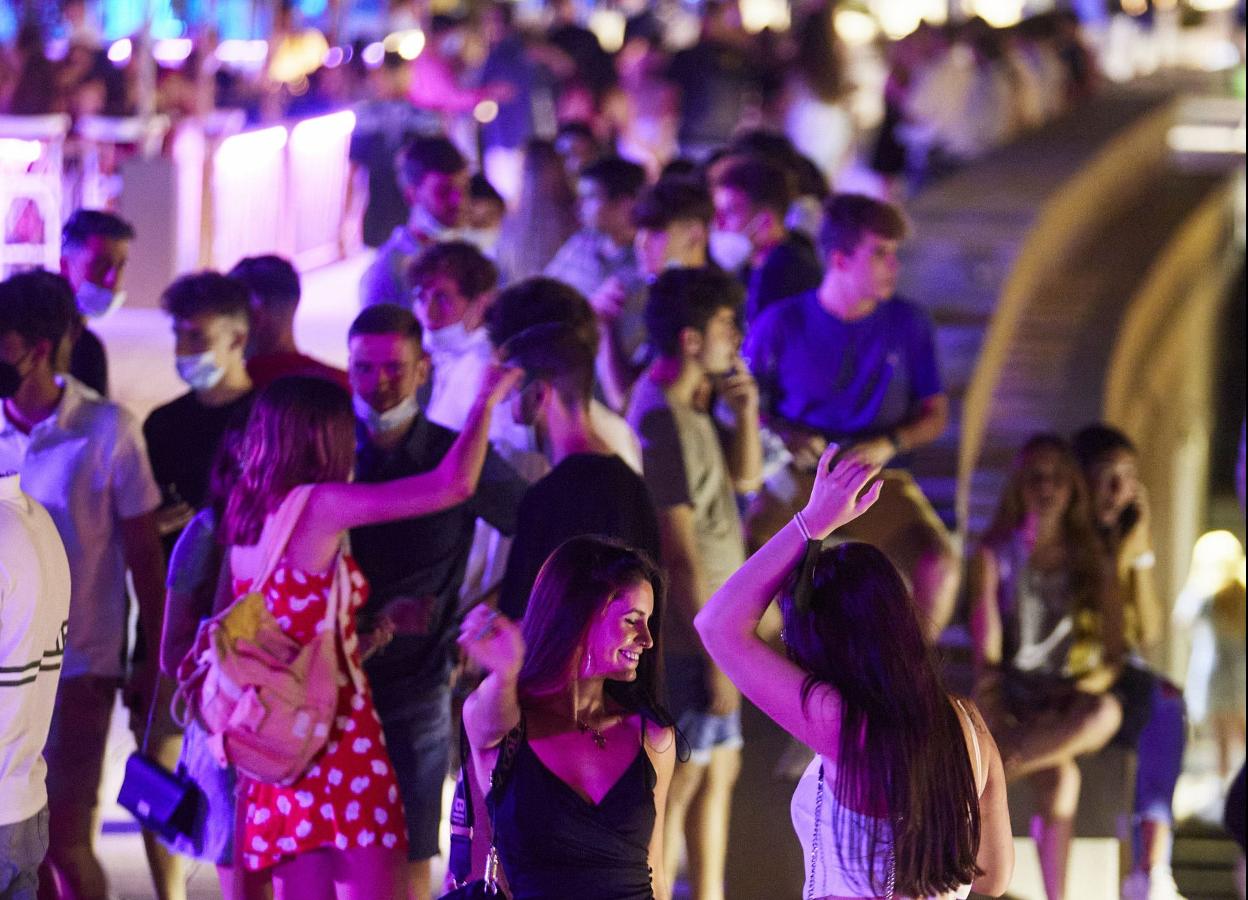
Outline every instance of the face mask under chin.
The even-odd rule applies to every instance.
[[[748,263],[753,251],[752,245],[747,237],[742,233],[730,231],[714,230],[709,237],[709,249],[712,259],[719,265],[729,272],[738,271]]]
[[[356,418],[363,422],[370,435],[387,435],[399,430],[405,430],[418,415],[419,409],[415,396],[409,396],[393,407],[383,412],[378,412],[362,397],[357,394],[352,394],[352,401]]]

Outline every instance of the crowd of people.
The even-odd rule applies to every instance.
[[[917,897],[1004,893],[1014,866],[1005,784],[1027,777],[1039,792],[1036,834],[1048,896],[1062,899],[1083,757],[1115,741],[1139,753],[1132,860],[1123,897],[1176,897],[1169,873],[1171,802],[1185,740],[1182,693],[1142,661],[1164,629],[1135,447],[1121,432],[1096,423],[1070,438],[1038,434],[1022,448],[995,521],[968,557],[977,678],[974,700],[949,694],[934,647],[953,618],[963,561],[949,530],[907,470],[911,458],[947,430],[948,405],[930,319],[920,303],[896,296],[905,214],[889,201],[833,190],[828,164],[779,132],[749,126],[766,82],[727,5],[708,10],[701,42],[667,60],[651,25],[637,25],[613,65],[590,33],[566,18],[546,38],[574,63],[554,84],[555,109],[581,102],[588,113],[543,138],[535,119],[538,50],[514,29],[506,6],[491,8],[485,80],[463,102],[497,102],[496,130],[474,157],[412,103],[413,67],[388,52],[373,75],[385,90],[362,111],[349,154],[361,173],[350,198],[374,256],[361,281],[344,372],[301,352],[293,336],[301,282],[292,262],[272,254],[177,278],[161,295],[186,393],[139,419],[109,397],[108,356],[90,321],[120,305],[133,227],[111,212],[79,209],[65,222],[60,273],[30,270],[0,283],[0,797],[0,897],[106,898],[108,885],[94,850],[96,803],[112,706],[121,691],[142,751],[191,786],[195,815],[172,840],[144,834],[157,896],[183,898],[183,858],[215,864],[225,898],[432,898],[447,773],[462,771],[456,810],[477,809],[468,876],[504,880],[513,898],[668,899],[682,859],[698,900],[723,898],[731,804],[744,746],[742,695],[815,754],[792,795],[792,821],[805,856],[805,897]],[[262,678],[223,724],[207,686],[261,627],[268,645],[315,649],[334,670],[310,758],[291,778],[258,778],[249,737],[264,727]],[[1039,48],[1080,69],[1054,28],[972,41],[992,65]],[[822,11],[823,30],[799,31],[807,94],[824,98],[832,24]],[[647,98],[634,107],[672,122],[625,114],[631,132],[604,129],[602,113],[621,84]],[[914,57],[897,58],[892,88],[921,96]],[[429,61],[451,52],[456,22],[432,26]],[[135,598],[139,628],[128,646],[129,597]]]
[[[283,3],[275,13],[264,53],[225,51],[212,29],[192,23],[180,46],[160,52],[138,34],[107,45],[84,0],[67,0],[60,15],[25,20],[11,45],[0,49],[0,110],[12,115],[129,116],[164,113],[175,125],[223,110],[240,110],[251,124],[294,118],[355,106],[361,131],[373,134],[373,152],[389,159],[408,136],[445,130],[468,155],[482,157],[484,172],[509,205],[517,201],[523,180],[540,181],[543,162],[524,150],[531,139],[612,146],[654,176],[679,155],[701,160],[744,126],[781,130],[808,161],[811,176],[835,185],[846,178],[875,178],[895,189],[981,155],[1060,114],[1095,88],[1098,70],[1073,13],[1045,13],[1008,28],[993,28],[980,19],[942,26],[923,24],[910,36],[854,55],[837,33],[835,2],[804,4],[788,31],[747,32],[735,2],[709,2],[695,20],[678,4],[659,5],[628,18],[611,53],[585,25],[582,6],[568,0],[548,4],[541,17],[505,1],[472,8],[471,15],[427,14],[407,3],[391,3],[386,36],[340,38],[341,23],[330,25],[328,38]],[[417,55],[401,39],[419,26],[421,39]],[[385,239],[366,220],[364,238],[371,247]],[[882,98],[875,86],[875,66],[888,71]],[[369,183],[373,197],[394,187]]]

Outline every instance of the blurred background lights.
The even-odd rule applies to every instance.
[[[334,46],[330,48],[325,55],[323,63],[326,68],[332,69],[342,64],[346,59],[346,55],[341,47]]]
[[[192,40],[186,38],[168,38],[156,41],[153,45],[152,56],[160,64],[170,66],[179,65],[189,57],[193,48]]]
[[[227,39],[220,42],[214,53],[217,60],[231,65],[257,67],[263,64],[269,52],[268,42],[262,39],[256,40]]]
[[[787,30],[790,25],[790,9],[786,0],[738,0],[742,23],[747,33],[758,33],[768,28],[779,31]]]
[[[366,46],[363,50],[361,56],[363,63],[369,68],[376,68],[381,65],[385,55],[385,48],[381,42],[374,42]]]
[[[424,33],[419,29],[408,29],[401,31],[394,32],[386,36],[381,45],[384,52],[396,53],[405,60],[410,61],[416,59],[424,49],[425,43]],[[366,54],[364,62],[368,63],[368,58]]]
[[[129,38],[123,38],[110,45],[107,52],[107,56],[110,62],[117,66],[124,66],[131,58],[133,49],[132,42]]]
[[[600,44],[605,51],[609,53],[617,52],[623,45],[625,33],[626,18],[623,12],[617,9],[600,7],[594,10],[590,15],[587,22],[587,28],[597,37]]]
[[[865,12],[850,8],[844,8],[837,11],[834,16],[834,27],[838,37],[848,45],[853,46],[865,46],[875,41],[879,33],[879,28],[875,19]]]
[[[979,16],[995,28],[1003,28],[1013,26],[1023,19],[1025,0],[964,0],[964,10],[970,14]]]
[[[493,121],[497,117],[499,110],[498,104],[492,100],[484,100],[476,104],[473,111],[473,117],[478,123],[487,124]]]

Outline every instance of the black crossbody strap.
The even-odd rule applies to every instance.
[[[472,848],[475,819],[468,762],[471,744],[461,719],[460,738],[460,776],[455,790],[450,816],[450,849],[448,857],[448,870],[457,884],[463,885],[472,875]],[[514,763],[515,755],[524,734],[524,720],[522,715],[520,724],[507,735],[500,747],[499,756],[491,776],[491,787],[496,790],[506,783]]]

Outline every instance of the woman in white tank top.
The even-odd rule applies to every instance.
[[[874,547],[853,542],[822,550],[822,540],[869,508],[879,496],[879,483],[863,491],[878,470],[849,453],[833,466],[835,444],[823,454],[809,504],[738,570],[694,619],[711,657],[754,704],[816,753],[795,791],[791,808],[795,830],[805,850],[805,898],[965,897],[971,890],[996,896],[1006,891],[1013,868],[1013,850],[1000,755],[973,705],[946,694],[908,592],[892,564]],[[756,633],[764,611],[778,594],[784,625],[785,656],[775,651]]]

